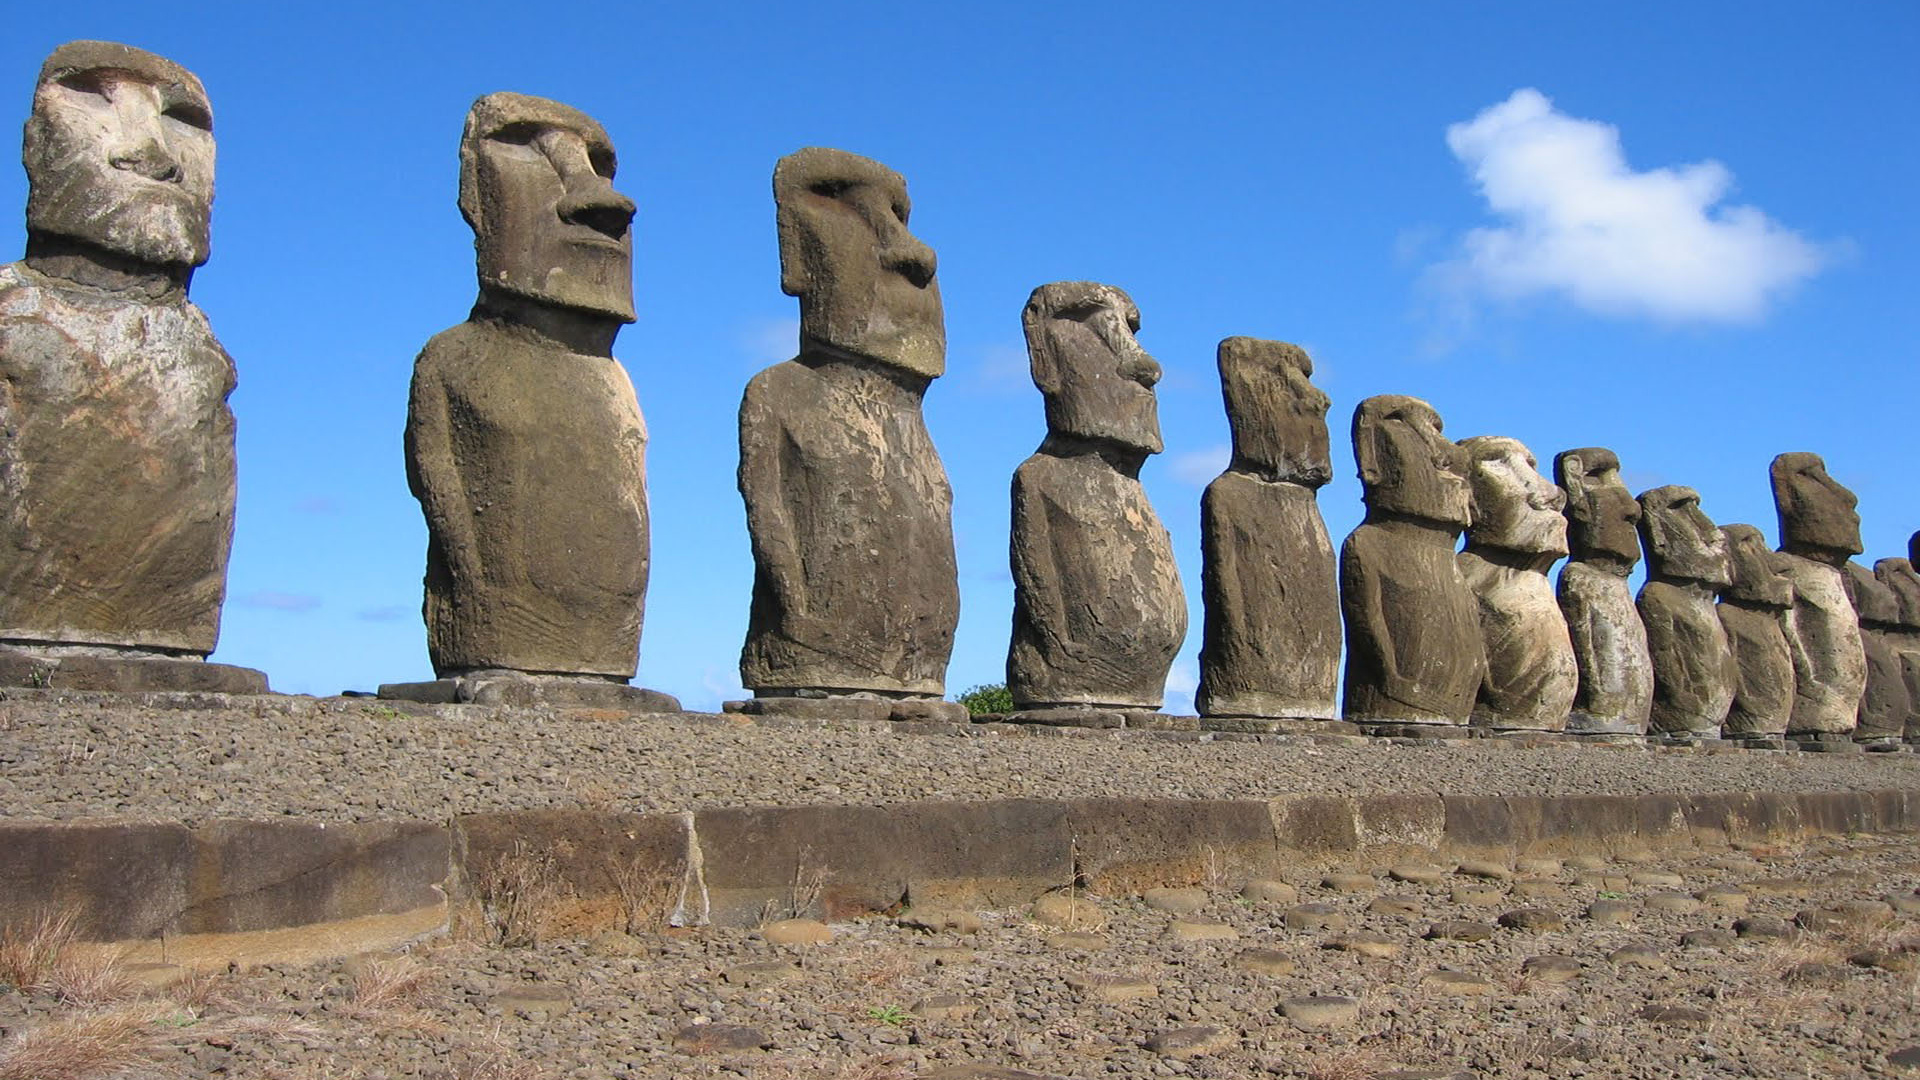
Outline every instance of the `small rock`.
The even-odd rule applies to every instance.
[[[1450,898],[1453,903],[1466,906],[1491,907],[1505,903],[1506,893],[1501,889],[1483,886],[1461,886],[1453,889]]]
[[[912,1014],[924,1020],[935,1021],[964,1020],[972,1017],[978,1010],[979,1006],[968,998],[958,995],[947,994],[928,997],[913,1006]]]
[[[776,984],[799,976],[802,970],[795,964],[785,961],[769,961],[742,964],[726,969],[722,974],[722,980],[732,985],[751,987]]]
[[[1275,903],[1294,904],[1298,898],[1298,890],[1292,885],[1286,882],[1273,879],[1254,879],[1249,881],[1243,889],[1241,894],[1244,899],[1256,903]]]
[[[1516,860],[1514,869],[1519,874],[1544,877],[1554,876],[1562,872],[1563,866],[1561,859],[1547,857],[1531,857]]]
[[[1466,876],[1501,881],[1510,880],[1514,875],[1513,871],[1498,863],[1481,860],[1470,860],[1459,863],[1455,873]]]
[[[1239,937],[1238,930],[1222,922],[1188,919],[1174,921],[1169,924],[1166,934],[1168,939],[1181,942],[1197,942],[1234,940]]]
[[[1818,933],[1843,933],[1851,931],[1871,931],[1891,922],[1894,916],[1891,906],[1880,901],[1852,900],[1838,903],[1825,908],[1803,910],[1796,915],[1795,922],[1805,930]]]
[[[1428,973],[1422,980],[1422,985],[1440,993],[1459,996],[1483,996],[1494,992],[1494,985],[1483,977],[1466,972],[1447,969],[1441,969]]]
[[[1814,890],[1813,884],[1803,879],[1774,877],[1749,880],[1744,888],[1752,894],[1770,896],[1803,897],[1811,895]]]
[[[1448,872],[1438,866],[1422,863],[1404,863],[1393,866],[1388,872],[1389,876],[1398,881],[1421,884],[1432,884],[1444,881]]]
[[[1550,984],[1560,984],[1568,982],[1577,977],[1584,971],[1584,964],[1570,956],[1549,954],[1531,957],[1522,962],[1521,969],[1524,974]]]
[[[1565,930],[1565,922],[1559,914],[1549,909],[1532,907],[1511,910],[1500,915],[1498,919],[1499,925],[1512,929],[1530,932],[1557,932]]]
[[[1068,985],[1088,998],[1105,1003],[1120,1003],[1157,995],[1159,991],[1157,984],[1142,978],[1112,975],[1069,976]]]
[[[1783,940],[1793,937],[1795,932],[1791,924],[1776,915],[1758,914],[1737,919],[1733,924],[1733,928],[1738,937],[1745,939]]]
[[[1781,973],[1781,982],[1792,984],[1810,984],[1823,985],[1844,981],[1850,973],[1847,968],[1837,964],[1815,961],[1792,965]]]
[[[1663,871],[1634,871],[1627,876],[1631,886],[1642,888],[1681,888],[1684,882],[1680,875]]]
[[[1323,888],[1339,893],[1348,894],[1369,891],[1377,885],[1372,875],[1349,872],[1336,872],[1324,876],[1320,883]]]
[[[1920,1045],[1899,1048],[1888,1053],[1887,1058],[1889,1064],[1909,1069],[1920,1068]]]
[[[1147,1041],[1147,1048],[1164,1056],[1184,1060],[1224,1050],[1237,1045],[1239,1037],[1233,1032],[1211,1024],[1173,1029],[1156,1034]]]
[[[812,919],[785,919],[767,924],[760,933],[767,943],[778,945],[819,945],[828,943],[832,938],[832,932],[826,924]]]
[[[1101,935],[1086,932],[1070,931],[1050,935],[1045,941],[1052,948],[1070,951],[1102,951],[1109,947],[1109,941]]]
[[[1568,868],[1585,871],[1605,871],[1609,865],[1608,861],[1602,857],[1590,855],[1576,855],[1565,860],[1565,864]]]
[[[976,913],[964,910],[936,909],[914,909],[902,914],[896,921],[902,926],[931,933],[949,931],[961,934],[977,934],[983,929],[983,921]]]
[[[1288,998],[1280,1004],[1280,1010],[1287,1018],[1302,1029],[1315,1030],[1349,1024],[1357,1020],[1359,1013],[1358,1001],[1350,997],[1327,995]]]
[[[1621,925],[1631,922],[1637,911],[1634,905],[1623,901],[1603,899],[1589,903],[1585,913],[1587,919],[1600,925]]]
[[[1852,953],[1847,960],[1857,966],[1892,972],[1905,972],[1914,970],[1917,966],[1915,956],[1910,953],[1877,948],[1867,948]]]
[[[1708,907],[1724,911],[1745,911],[1750,901],[1750,896],[1746,891],[1736,886],[1723,884],[1708,887],[1695,893],[1694,897]]]
[[[926,946],[917,950],[919,956],[935,967],[959,966],[973,963],[976,958],[976,950],[970,947],[958,946]]]
[[[1920,915],[1920,896],[1912,893],[1890,893],[1883,899],[1895,913],[1901,915]]]
[[[1400,942],[1383,934],[1367,931],[1357,931],[1328,941],[1325,947],[1336,950],[1350,952],[1366,957],[1384,959],[1391,958],[1399,954],[1402,948]]]
[[[587,942],[587,948],[592,954],[603,957],[626,958],[635,958],[649,955],[652,951],[650,945],[643,939],[631,934],[620,931],[607,931],[596,935]]]
[[[694,1055],[725,1054],[740,1053],[766,1049],[772,1046],[772,1040],[758,1029],[746,1026],[706,1023],[682,1027],[672,1035],[671,1044],[675,1049]]]
[[[1176,888],[1162,887],[1149,889],[1141,896],[1146,906],[1152,909],[1179,915],[1193,914],[1206,906],[1209,899],[1205,890],[1198,888]]]
[[[1642,944],[1630,944],[1616,949],[1608,954],[1608,960],[1617,967],[1631,967],[1652,970],[1664,969],[1669,966],[1659,950],[1651,946]]]
[[[1389,894],[1377,897],[1368,904],[1367,909],[1370,913],[1409,918],[1419,918],[1423,912],[1423,907],[1418,898],[1402,895]]]
[[[1490,940],[1494,933],[1494,927],[1487,923],[1478,921],[1453,919],[1436,921],[1429,926],[1424,935],[1428,940],[1453,940],[1467,942],[1478,942]]]
[[[1561,898],[1566,896],[1565,888],[1556,881],[1536,879],[1516,879],[1511,883],[1510,894],[1516,898],[1543,899]]]
[[[1649,910],[1671,914],[1692,914],[1701,910],[1704,905],[1695,897],[1684,893],[1670,892],[1658,892],[1647,895],[1643,901],[1644,907]]]
[[[1728,930],[1713,928],[1702,928],[1683,933],[1680,940],[1683,947],[1692,948],[1707,948],[1719,950],[1730,948],[1737,942],[1736,934]]]
[[[1278,950],[1266,949],[1248,949],[1237,955],[1232,962],[1234,966],[1262,975],[1279,976],[1290,974],[1296,968],[1296,962],[1290,954]]]
[[[1703,1024],[1711,1021],[1711,1014],[1705,1010],[1693,1007],[1685,1006],[1650,1004],[1641,1009],[1636,1015],[1641,1019],[1665,1025],[1686,1025]]]
[[[1619,852],[1615,854],[1614,861],[1624,865],[1642,865],[1657,861],[1657,857],[1653,852],[1642,849]]]
[[[561,1015],[571,1010],[573,1003],[571,996],[558,987],[529,985],[512,988],[494,995],[492,1002],[502,1013],[528,1019],[542,1020]]]
[[[1092,901],[1063,892],[1046,893],[1034,902],[1031,919],[1041,924],[1069,930],[1100,930],[1106,926],[1107,918],[1103,910]]]
[[[1330,904],[1305,904],[1289,909],[1283,917],[1287,928],[1295,930],[1320,930],[1341,931],[1348,927],[1348,917]]]

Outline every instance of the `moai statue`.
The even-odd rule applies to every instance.
[[[1715,597],[1731,583],[1727,540],[1700,509],[1698,492],[1683,486],[1663,486],[1639,495],[1642,514],[1639,525],[1648,562],[1648,578],[1636,601],[1646,629],[1654,677],[1654,694],[1650,720],[1650,732],[1673,738],[1718,739],[1733,700],[1738,674],[1730,644],[1715,607]]]
[[[1065,723],[1104,723],[1071,715],[1109,710],[1153,712],[1162,704],[1165,680],[1187,630],[1187,611],[1168,532],[1160,522],[1137,476],[1147,456],[1163,450],[1154,388],[1162,369],[1136,342],[1139,310],[1120,288],[1087,282],[1060,282],[1034,289],[1022,314],[1034,382],[1044,396],[1048,433],[1036,453],[1018,467],[1012,481],[1011,567],[1016,591],[1008,665],[1008,689],[1025,719]]]
[[[1736,692],[1722,732],[1726,738],[1777,744],[1785,734],[1793,705],[1795,680],[1792,658],[1784,633],[1784,619],[1793,602],[1792,578],[1782,555],[1769,549],[1761,532],[1749,524],[1732,524],[1722,527],[1730,552],[1731,586],[1719,597],[1718,612],[1737,666]]]
[[[0,483],[7,495],[0,517],[0,642],[0,684],[78,689],[265,692],[267,683],[259,671],[202,662],[217,642],[235,508],[234,364],[187,293],[193,273],[208,260],[215,154],[209,102],[199,79],[173,61],[126,45],[82,40],[57,47],[41,67],[25,132],[23,160],[29,181],[25,259],[0,268]]]
[[[1354,412],[1352,439],[1366,506],[1364,522],[1347,537],[1340,554],[1341,600],[1347,639],[1343,710],[1346,718],[1386,731],[1405,723],[1438,730],[1467,725],[1487,668],[1474,597],[1460,571],[1453,547],[1469,520],[1470,500],[1465,453],[1443,436],[1441,419],[1430,404],[1408,396],[1382,395],[1365,399]]]
[[[1895,629],[1891,636],[1901,661],[1901,669],[1913,708],[1909,715],[1904,731],[1906,742],[1920,742],[1920,575],[1915,568],[1915,560],[1920,558],[1920,531],[1910,538],[1911,557],[1882,559],[1875,564],[1875,574],[1895,595],[1898,615]]]
[[[1467,456],[1471,503],[1465,548],[1456,556],[1462,575],[1475,598],[1487,669],[1472,716],[1474,725],[1501,731],[1560,731],[1565,729],[1578,686],[1578,670],[1567,625],[1547,574],[1553,564],[1568,553],[1565,493],[1538,473],[1535,456],[1518,440],[1497,436],[1475,436],[1458,443]]]
[[[460,148],[459,208],[474,232],[479,294],[468,320],[431,338],[415,362],[405,440],[409,486],[423,508],[429,532],[424,608],[430,658],[440,682],[382,686],[382,696],[441,701],[599,703],[662,711],[679,707],[669,696],[625,685],[635,672],[650,558],[644,465],[646,431],[631,382],[611,353],[619,328],[634,320],[631,278],[633,201],[613,189],[615,151],[601,124],[575,109],[550,100],[505,92],[482,96],[468,112]]]
[[[1217,357],[1234,450],[1228,469],[1210,484],[1202,497],[1202,565],[1205,618],[1196,706],[1210,728],[1274,732],[1303,719],[1311,729],[1337,720],[1341,627],[1335,555],[1317,504],[1317,491],[1331,479],[1327,395],[1309,381],[1314,367],[1304,349],[1281,342],[1233,336],[1220,342]]]
[[[1797,693],[1788,731],[1806,749],[1849,749],[1866,683],[1866,657],[1857,615],[1847,596],[1843,568],[1849,557],[1862,551],[1855,496],[1827,475],[1822,458],[1812,453],[1784,453],[1774,459],[1769,472],[1780,524],[1781,550],[1794,585],[1795,600],[1786,617],[1785,631],[1794,660]]]
[[[756,567],[749,627],[741,658],[741,682],[757,694],[746,710],[885,718],[929,715],[965,717],[965,708],[940,701],[959,605],[949,483],[925,424],[921,404],[929,383],[945,371],[945,333],[934,251],[908,232],[909,206],[904,178],[877,162],[837,150],[809,147],[781,159],[773,174],[783,290],[800,301],[800,355],[762,371],[749,382],[739,413],[739,479]]]
[[[1618,457],[1609,449],[1592,447],[1563,451],[1554,458],[1555,483],[1566,493],[1570,558],[1559,575],[1557,598],[1568,627],[1579,674],[1578,687],[1566,729],[1567,733],[1605,739],[1643,736],[1648,729],[1654,680],[1645,630],[1627,580],[1640,557],[1639,506],[1621,479]]]
[[[1886,747],[1901,742],[1914,705],[1907,683],[1897,636],[1900,632],[1900,600],[1893,588],[1864,566],[1850,560],[1843,567],[1847,596],[1857,612],[1866,663],[1866,678],[1853,737],[1855,742]]]

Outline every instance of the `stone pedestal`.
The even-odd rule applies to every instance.
[[[502,670],[478,672],[425,682],[380,684],[377,693],[378,698],[428,704],[469,704],[493,706],[615,709],[639,713],[666,713],[683,711],[677,697],[617,681],[566,676],[547,676]]]
[[[106,651],[42,650],[29,647],[0,649],[0,686],[82,691],[262,694],[270,692],[266,675],[258,670],[192,659],[130,653],[118,656]]]
[[[723,711],[731,714],[817,720],[854,720],[874,722],[888,721],[918,723],[968,723],[971,718],[965,705],[932,698],[896,698],[851,696],[771,696],[723,703]]]

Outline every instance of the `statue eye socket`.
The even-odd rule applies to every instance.
[[[615,173],[615,156],[609,148],[595,146],[589,150],[589,162],[595,173],[604,178],[611,180]]]
[[[210,112],[204,107],[195,102],[183,100],[171,103],[163,110],[163,116],[182,124],[203,131],[211,131],[212,122]]]
[[[545,129],[542,125],[525,122],[512,122],[503,125],[486,135],[489,141],[517,145],[531,145]]]
[[[57,85],[80,93],[96,95],[105,98],[110,98],[112,80],[99,70],[74,71],[57,79]]]

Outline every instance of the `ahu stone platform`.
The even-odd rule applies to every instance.
[[[137,698],[43,690],[0,693],[0,926],[62,908],[78,914],[84,935],[174,963],[313,958],[393,945],[439,932],[472,911],[500,873],[534,864],[563,898],[562,924],[585,934],[618,923],[625,891],[642,878],[667,891],[676,924],[755,925],[771,909],[801,908],[832,919],[911,906],[1012,906],[1067,885],[1126,891],[1364,859],[1458,859],[1706,850],[1827,835],[1920,833],[1920,757],[1908,754],[1845,756],[1477,739],[1421,744],[1321,737],[821,720],[734,715],[395,703],[359,699],[158,694]]]

